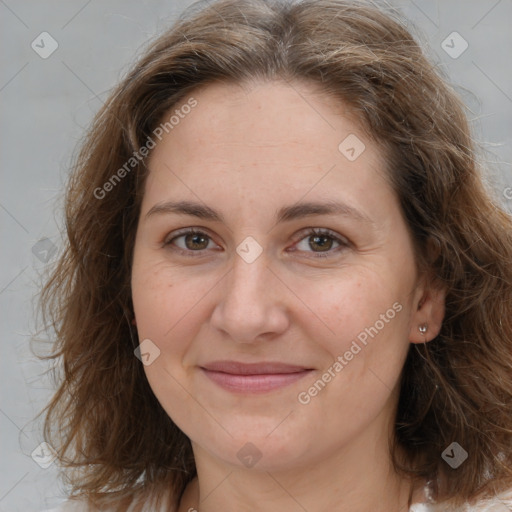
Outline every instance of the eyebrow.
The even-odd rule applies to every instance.
[[[298,219],[311,216],[328,215],[337,215],[351,217],[357,221],[370,224],[374,224],[373,220],[362,212],[352,206],[332,200],[323,202],[300,202],[293,205],[283,207],[276,212],[275,219],[275,223],[287,222]],[[206,205],[192,201],[168,201],[156,204],[146,213],[146,218],[156,215],[169,214],[178,214],[187,215],[206,220],[225,223],[224,217],[221,213]]]

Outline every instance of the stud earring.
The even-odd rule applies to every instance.
[[[421,334],[423,335],[427,332],[428,326],[428,324],[424,323],[426,324],[421,324],[418,328]]]

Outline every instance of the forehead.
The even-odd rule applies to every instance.
[[[312,143],[325,136],[327,131],[334,132],[341,128],[332,123],[332,116],[343,117],[347,127],[362,133],[360,121],[348,104],[343,103],[324,92],[314,83],[299,81],[295,82],[253,80],[239,83],[220,82],[204,85],[191,94],[199,103],[192,114],[198,123],[183,123],[177,131],[190,135],[193,127],[193,134],[200,139],[249,142],[271,145],[276,142],[282,143],[288,140]],[[301,117],[301,122],[297,125],[297,117]],[[317,145],[319,150],[326,145]]]
[[[364,161],[378,171],[384,167],[382,155],[368,138],[352,108],[320,90],[316,84],[307,82],[257,81],[239,83],[217,82],[199,87],[162,117],[163,123],[171,117],[179,122],[172,129],[152,153],[150,161],[172,151],[177,159],[197,160],[208,156],[210,164],[222,158],[229,159],[231,171],[237,162],[250,161],[280,165],[282,160],[291,156],[290,151],[296,152],[295,163],[303,167],[314,166],[326,162],[333,164],[344,155],[344,163],[364,148]],[[179,118],[175,115],[192,97],[197,105],[192,109],[188,108]]]
[[[220,82],[204,86],[194,91],[168,113],[167,117],[178,111],[192,96],[196,103],[195,107],[181,116],[179,122],[162,139],[153,150],[149,164],[150,173],[147,190],[154,202],[177,188],[190,198],[208,198],[214,191],[219,201],[232,203],[236,200],[259,202],[263,196],[268,199],[280,197],[287,198],[287,203],[307,195],[307,199],[332,198],[334,192],[343,193],[347,201],[368,193],[371,187],[385,186],[384,159],[378,148],[366,135],[354,118],[350,107],[328,96],[309,84],[273,81],[237,84]]]

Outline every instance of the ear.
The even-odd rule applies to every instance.
[[[135,326],[137,325],[136,319],[135,316],[134,316],[131,321],[131,324]]]
[[[425,276],[422,283],[417,288],[413,305],[414,311],[411,316],[411,324],[409,338],[410,343],[424,343],[430,341],[436,337],[440,332],[445,313],[445,302],[446,290],[433,278],[429,279]],[[420,332],[420,326],[427,327],[425,332]]]

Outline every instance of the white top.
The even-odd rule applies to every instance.
[[[465,505],[456,509],[452,508],[448,509],[445,505],[437,505],[434,503],[418,503],[414,504],[410,507],[409,512],[512,512],[512,488],[498,495],[494,499],[480,501],[473,506]],[[91,512],[83,501],[72,500],[68,500],[56,508],[50,509],[41,512]],[[155,512],[157,511],[148,509],[147,512]],[[130,512],[129,508],[126,512]]]

